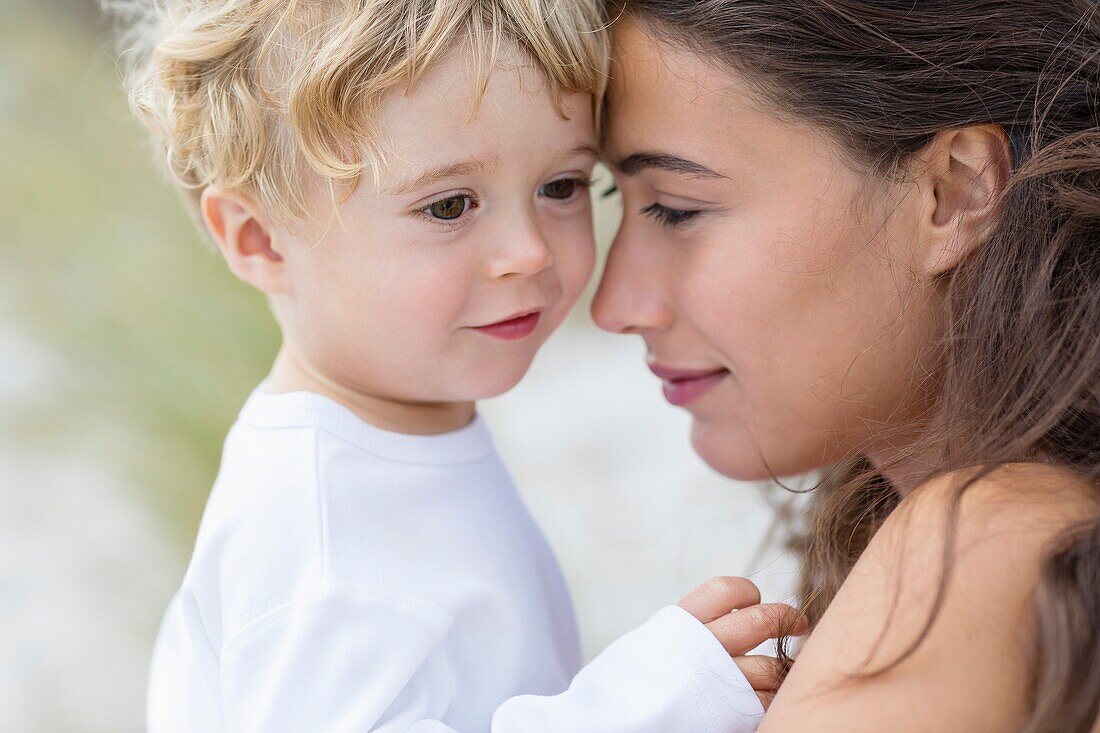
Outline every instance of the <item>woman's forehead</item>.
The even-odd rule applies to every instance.
[[[639,150],[618,149],[624,145],[641,149],[665,149],[673,141],[689,139],[725,139],[726,146],[738,144],[730,135],[730,130],[738,130],[737,138],[764,132],[774,123],[774,118],[759,111],[750,96],[747,84],[733,72],[673,42],[658,39],[649,33],[643,23],[627,18],[616,25],[614,32],[612,74],[607,103],[609,131],[606,142],[609,158],[625,158]]]
[[[643,23],[627,19],[616,25],[613,35],[612,99],[628,97],[661,97],[674,106],[685,102],[693,106],[707,102],[710,97],[724,97],[728,91],[736,91],[740,82],[736,75],[713,62],[674,42],[655,38]]]
[[[737,72],[715,59],[709,59],[672,40],[653,36],[644,23],[628,17],[616,25],[613,34],[613,59],[607,106],[607,129],[603,140],[605,157],[612,165],[642,154],[673,154],[703,165],[729,178],[735,170],[742,179],[747,171],[766,172],[782,168],[801,173],[819,163],[835,164],[836,146],[823,130],[808,122],[800,123],[771,109],[759,90]]]

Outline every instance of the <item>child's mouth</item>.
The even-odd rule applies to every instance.
[[[515,341],[523,339],[531,335],[538,326],[541,316],[541,309],[488,325],[473,328],[479,332],[504,341]]]

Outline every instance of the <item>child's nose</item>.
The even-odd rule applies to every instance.
[[[487,264],[487,274],[492,280],[513,277],[530,277],[553,266],[553,256],[545,241],[537,231],[530,229],[504,235],[505,239],[494,250]]]

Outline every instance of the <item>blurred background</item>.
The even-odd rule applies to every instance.
[[[158,176],[144,131],[129,117],[114,60],[113,44],[94,0],[0,0],[0,501],[0,730],[45,732],[141,731],[149,653],[161,614],[183,575],[226,431],[251,388],[263,377],[278,345],[278,334],[261,298],[234,279],[198,235],[171,187]],[[606,335],[590,325],[586,297],[565,327],[550,341],[519,389],[482,407],[522,493],[557,553],[571,587],[588,656],[709,575],[749,575],[761,586],[766,601],[790,598],[794,559],[773,541],[776,512],[791,500],[783,491],[721,479],[690,452],[687,415],[663,402],[657,380],[645,369],[641,340]],[[616,225],[615,198],[597,201],[602,253]]]

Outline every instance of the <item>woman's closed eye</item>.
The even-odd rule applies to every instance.
[[[655,202],[649,206],[642,209],[641,213],[653,218],[659,223],[665,226],[674,227],[683,223],[697,216],[702,211],[698,210],[688,210],[669,208]]]

